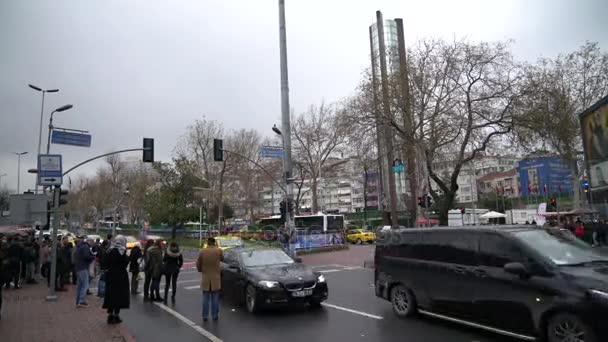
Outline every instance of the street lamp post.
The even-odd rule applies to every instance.
[[[7,176],[7,174],[5,173],[3,174],[1,174],[0,177],[0,190],[2,187],[2,177]]]
[[[199,207],[199,248],[203,247],[202,246],[202,215],[203,217],[202,210],[202,203]],[[198,191],[204,192],[205,191],[212,191],[212,188],[194,187],[193,186],[193,190]],[[209,220],[209,202],[207,199],[207,220]]]
[[[27,152],[13,152],[14,154],[18,156],[18,167],[17,174],[18,178],[17,183],[17,194],[21,193],[20,192],[20,172],[21,156],[26,154],[29,152],[25,151]]]
[[[40,119],[39,132],[38,151],[37,149],[38,156],[41,152],[41,142],[42,128],[43,120],[44,106],[45,94],[48,93],[54,93],[59,91],[59,89],[43,89],[34,85],[30,84],[27,85],[32,89],[42,93],[42,99],[41,110]],[[38,184],[36,184],[36,191],[38,188]]]
[[[47,140],[47,148],[46,153],[49,154],[50,150],[51,133],[53,128],[53,117],[54,113],[59,112],[60,112],[71,109],[74,105],[68,104],[58,108],[51,113],[50,117],[48,133]]]

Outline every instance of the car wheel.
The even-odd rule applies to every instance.
[[[258,310],[258,305],[256,297],[256,290],[254,286],[250,284],[246,287],[245,300],[246,307],[248,312],[253,313],[257,312]]]
[[[598,341],[591,327],[580,319],[578,316],[568,313],[561,313],[551,317],[547,325],[547,340],[550,342],[596,342]]]
[[[415,297],[411,290],[406,287],[402,285],[395,285],[391,290],[390,296],[393,310],[397,316],[402,317],[409,317],[413,315],[417,312],[417,305]]]
[[[361,245],[362,244],[362,240],[361,239],[357,239],[356,242],[356,244]]]
[[[309,303],[310,308],[313,309],[318,309],[322,308],[322,302],[320,301],[315,300],[311,300]]]

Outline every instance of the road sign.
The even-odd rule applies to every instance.
[[[62,183],[62,156],[54,154],[46,154],[44,155],[39,155],[38,162],[38,185],[47,186],[54,186],[52,185],[60,186]]]
[[[91,135],[84,133],[67,131],[57,130],[52,130],[52,143],[57,144],[71,145],[73,146],[90,147],[91,145]]]
[[[393,168],[393,172],[396,173],[403,173],[404,171],[404,165],[402,164],[398,164],[391,167]]]
[[[284,151],[282,147],[276,146],[262,146],[260,152],[261,156],[264,158],[283,158],[284,154]]]

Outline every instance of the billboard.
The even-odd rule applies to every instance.
[[[606,96],[588,109],[580,115],[581,125],[583,136],[583,142],[586,160],[589,168],[590,184],[592,190],[601,190],[608,189],[608,96]]]
[[[571,171],[567,164],[563,162],[562,158],[551,156],[537,157],[520,160],[518,164],[519,178],[521,189],[521,193],[522,197],[527,197],[531,195],[542,195],[559,194],[563,193],[567,194],[573,192],[573,179]]]

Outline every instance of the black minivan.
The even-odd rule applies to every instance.
[[[530,227],[501,226],[501,227],[396,229],[378,235],[375,257],[375,291],[377,296],[390,301],[394,311],[400,317],[412,316],[417,313],[492,331],[497,333],[527,340],[598,342],[608,340],[608,258],[575,237],[568,230]]]

